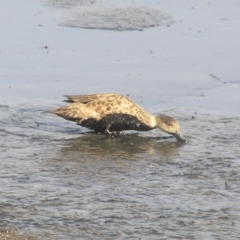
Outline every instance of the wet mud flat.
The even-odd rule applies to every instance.
[[[124,239],[196,239],[227,238],[236,239],[239,235],[240,192],[239,183],[240,134],[239,117],[229,117],[202,115],[179,110],[171,113],[174,117],[178,116],[184,136],[189,140],[188,144],[177,143],[175,138],[169,137],[156,130],[150,132],[137,134],[133,132],[121,137],[106,137],[102,135],[90,133],[85,129],[51,115],[42,110],[48,106],[34,107],[28,106],[15,107],[5,106],[0,108],[2,118],[0,131],[1,161],[1,192],[0,196],[1,222],[0,228],[16,228],[25,234],[35,236],[39,239]]]
[[[115,2],[109,1],[50,0],[14,1],[4,1],[1,11],[1,39],[0,58],[2,59],[0,81],[0,239],[173,239],[239,239],[240,233],[239,218],[240,212],[239,161],[240,157],[239,76],[239,1],[202,0],[192,3],[180,1],[176,9],[176,1],[145,1],[146,6],[134,1]],[[126,136],[115,138],[94,134],[83,128],[47,113],[61,104],[63,94],[85,94],[98,92],[115,92],[127,95],[151,113],[171,115],[180,122],[182,134],[190,143],[183,144],[157,130],[146,132],[129,132]]]

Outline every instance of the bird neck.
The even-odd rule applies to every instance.
[[[163,117],[161,116],[154,116],[155,128],[158,128],[162,130],[163,131],[164,131],[163,124]]]

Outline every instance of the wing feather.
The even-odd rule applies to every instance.
[[[70,104],[52,112],[58,115],[67,119],[71,120],[86,119],[91,117],[98,120],[107,116],[111,114],[125,114],[133,116],[139,119],[143,123],[153,128],[154,124],[152,118],[152,116],[137,104],[130,99],[126,97],[119,94],[109,93],[105,93],[103,94],[76,95],[66,95],[67,99],[66,102],[69,102]]]
[[[67,100],[64,101],[72,103],[75,102],[82,103],[86,103],[91,102],[97,100],[103,100],[110,99],[115,100],[113,99],[117,96],[121,96],[118,94],[108,93],[105,93],[101,94],[96,94],[80,95],[65,95],[66,98],[67,96]]]

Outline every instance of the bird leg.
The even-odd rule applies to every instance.
[[[122,133],[121,131],[115,131],[114,134],[115,136],[120,137]]]
[[[120,131],[112,131],[114,132],[109,131],[110,126],[111,127],[110,123],[105,129],[105,131],[104,132],[106,136],[112,136],[119,137],[122,135],[120,134],[124,134]]]
[[[107,135],[108,136],[112,134],[112,131],[111,133],[107,127],[104,132],[106,136]]]
[[[106,136],[119,137],[123,136],[126,137],[126,136],[123,132],[119,131],[110,132],[109,129],[105,129],[104,133],[105,133]]]
[[[112,136],[112,132],[109,131],[109,129],[111,126],[111,124],[108,124],[105,129],[104,132],[106,136]]]

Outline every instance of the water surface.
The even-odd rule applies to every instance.
[[[179,2],[176,9],[176,1],[124,1],[120,2],[100,1],[46,1],[9,1],[4,2],[1,7],[0,94],[0,239],[194,239],[239,239],[240,191],[239,185],[240,173],[239,161],[240,157],[240,87],[239,74],[240,6],[238,1],[206,0],[190,3],[186,1]],[[128,96],[152,114],[165,114],[174,117],[180,122],[182,135],[190,142],[186,144],[178,143],[175,138],[155,130],[148,132],[130,132],[118,138],[89,133],[89,131],[47,112],[64,104],[62,94],[86,94],[95,92],[116,92]],[[161,13],[167,13],[174,22],[162,21]],[[130,8],[126,23],[120,10]],[[86,8],[94,10],[87,18],[81,18]],[[75,24],[74,28],[60,23],[68,20]],[[120,30],[116,32],[116,24],[122,24]],[[151,11],[146,18],[146,10]],[[103,20],[110,15],[109,21]]]
[[[42,108],[26,107],[12,108],[4,105],[1,109],[2,118],[1,125],[5,127],[0,129],[1,139],[2,159],[1,178],[1,227],[11,226],[19,228],[25,232],[30,232],[42,239],[88,239],[135,238],[162,239],[177,238],[190,239],[233,238],[239,235],[239,170],[239,152],[240,136],[239,117],[225,117],[205,115],[186,117],[180,111],[172,113],[178,115],[185,136],[190,142],[186,144],[178,143],[175,138],[163,136],[157,129],[151,132],[138,134],[132,133],[118,138],[108,137],[87,132],[87,130],[42,111]]]

